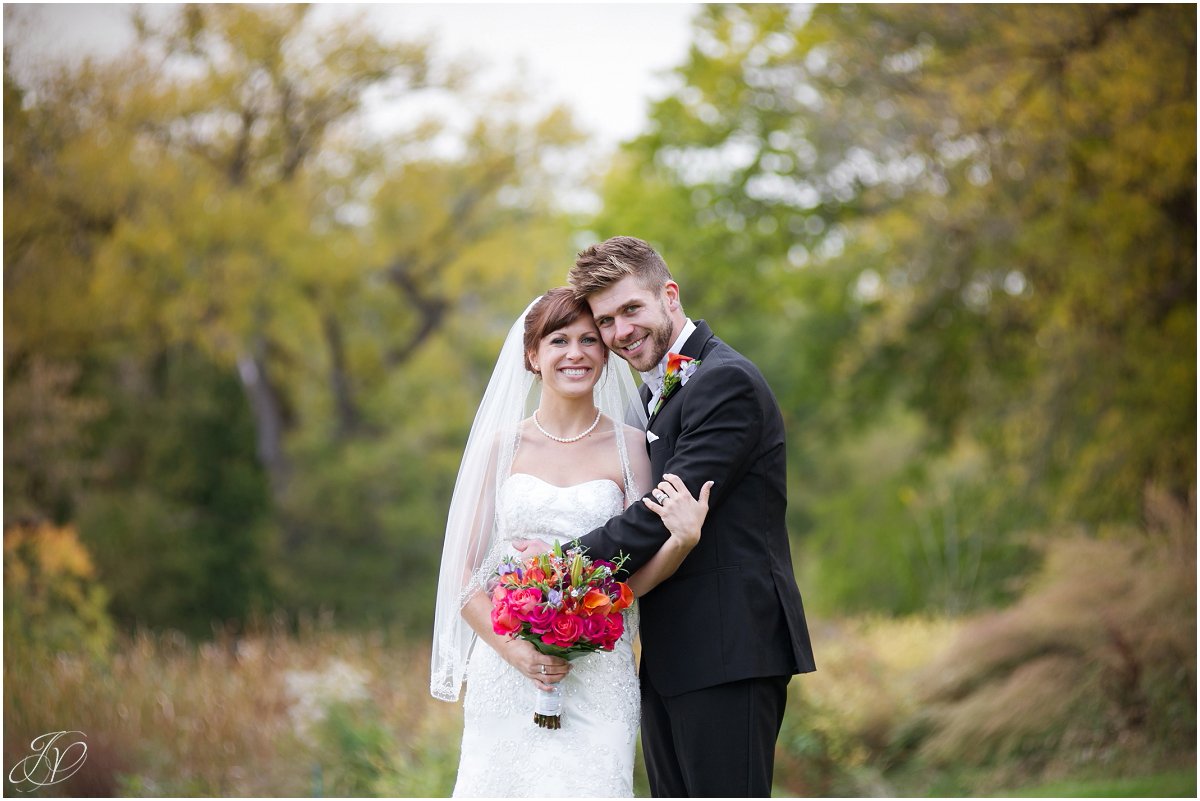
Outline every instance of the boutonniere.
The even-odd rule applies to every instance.
[[[665,401],[677,388],[685,384],[700,365],[702,361],[676,353],[669,353],[663,381],[663,388],[659,399],[652,414],[657,414]]]

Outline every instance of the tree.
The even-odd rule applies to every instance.
[[[860,539],[905,565],[921,563],[923,515],[949,522],[948,475],[973,519],[935,526],[941,559],[965,531],[981,532],[985,567],[1014,545],[1017,531],[1053,520],[1135,520],[1147,485],[1161,485],[1181,499],[1195,483],[1195,10],[1178,6],[1035,6],[993,7],[720,5],[701,11],[680,89],[654,106],[650,131],[630,144],[608,183],[609,206],[595,224],[604,232],[638,230],[638,221],[623,210],[655,202],[669,222],[643,225],[681,269],[701,308],[751,344],[785,404],[797,472],[795,525],[818,538],[809,554],[861,552]],[[893,430],[898,408],[916,413],[921,428],[906,464],[862,496],[892,503],[876,517],[848,507],[832,516],[828,501],[851,497],[836,455],[844,447]],[[889,567],[839,594],[870,600]],[[1024,560],[1011,556],[984,584],[997,589]],[[978,444],[986,459],[959,459]],[[955,462],[979,465],[966,473],[949,468]]]
[[[433,581],[429,565],[454,469],[444,455],[460,446],[468,415],[444,418],[478,389],[459,380],[482,371],[495,340],[534,290],[562,280],[567,227],[554,210],[553,157],[578,143],[578,135],[561,109],[531,119],[520,94],[472,97],[462,71],[436,63],[427,44],[386,43],[360,20],[316,30],[305,7],[188,6],[160,28],[139,20],[139,43],[127,57],[39,74],[25,87],[6,80],[6,194],[6,371],[14,381],[38,353],[84,361],[81,391],[110,401],[94,460],[114,468],[76,494],[65,515],[81,517],[103,574],[126,574],[113,602],[126,619],[144,617],[147,580],[176,599],[151,621],[162,626],[189,602],[203,615],[244,616],[267,593],[295,609],[328,606],[352,617],[420,618],[421,608],[399,592],[380,602],[379,587]],[[385,91],[410,114],[398,135],[372,135],[364,124],[367,95]],[[206,578],[126,565],[130,551],[170,530],[180,571]],[[466,115],[426,116],[413,100],[433,91],[469,109]],[[250,442],[259,467],[245,472],[245,442]],[[241,400],[227,392],[229,380],[241,386]],[[255,578],[270,564],[270,582]]]

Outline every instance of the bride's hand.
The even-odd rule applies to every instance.
[[[501,647],[499,653],[504,659],[524,676],[532,680],[540,690],[549,691],[553,685],[563,680],[570,671],[570,663],[561,658],[545,655],[537,651],[535,647],[525,639],[512,638]]]
[[[649,498],[642,498],[645,505],[660,516],[673,537],[677,539],[689,549],[695,546],[700,540],[702,526],[708,513],[708,499],[714,482],[708,481],[702,486],[698,498],[694,498],[680,478],[672,474],[664,474],[663,480],[651,493],[658,502],[653,501]]]
[[[511,544],[515,550],[528,556],[532,556],[547,553],[551,550],[551,546],[539,539],[514,539]]]

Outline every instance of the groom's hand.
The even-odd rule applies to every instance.
[[[533,539],[517,539],[512,541],[512,547],[516,550],[530,556],[538,555],[549,552],[551,548],[548,544],[541,540]]]

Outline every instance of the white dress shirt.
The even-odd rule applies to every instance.
[[[652,392],[647,408],[648,414],[652,414],[655,406],[661,396],[667,361],[670,353],[680,353],[684,344],[696,329],[694,322],[688,317],[679,336],[654,368],[648,371],[640,373],[644,383],[651,388]]]

